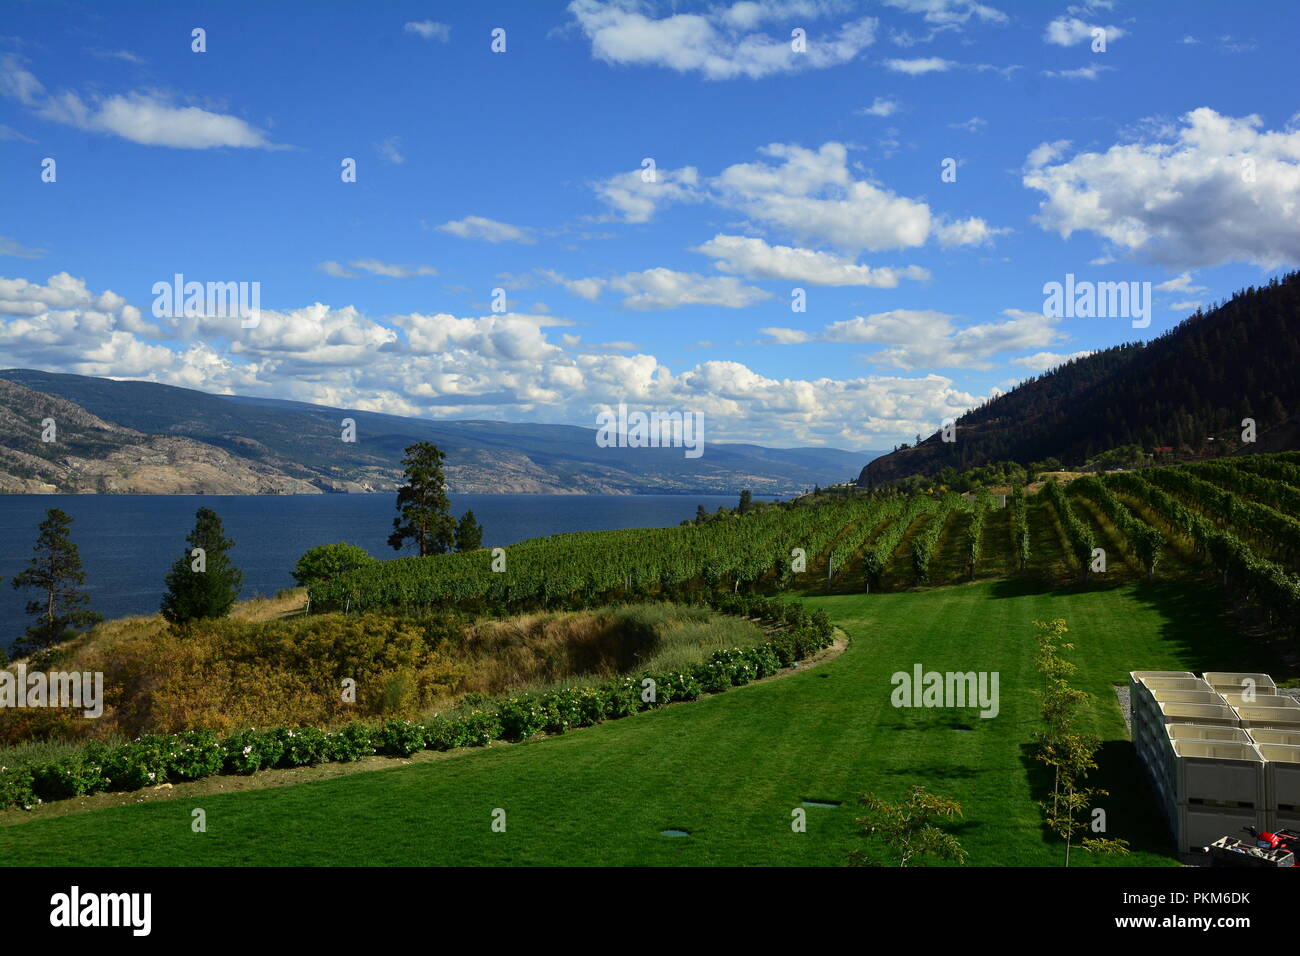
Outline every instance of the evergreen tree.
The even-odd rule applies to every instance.
[[[26,612],[39,617],[14,644],[15,653],[25,654],[57,644],[73,636],[76,628],[84,628],[102,620],[102,616],[89,610],[89,599],[80,589],[86,580],[76,544],[70,538],[71,517],[59,509],[47,509],[45,520],[40,523],[34,553],[27,568],[13,578],[11,583],[15,589],[28,588],[42,593],[42,598],[26,603]]]
[[[477,550],[482,547],[483,528],[476,519],[472,510],[467,510],[458,523],[455,532],[455,546],[457,551],[462,552]]]
[[[698,525],[703,524],[709,520],[709,516],[704,506],[700,503],[697,507],[694,523]]]
[[[387,542],[396,550],[401,550],[408,539],[415,541],[420,556],[444,553],[451,550],[455,543],[456,522],[449,511],[450,503],[445,490],[445,479],[442,468],[445,455],[431,442],[418,442],[406,448],[403,460],[407,483],[399,489],[396,504],[399,515],[393,522],[393,531]]]
[[[752,494],[750,490],[746,489],[740,493],[738,508],[739,514],[746,514],[752,509]]]
[[[235,543],[225,536],[219,516],[209,508],[200,508],[196,513],[196,525],[186,540],[189,546],[186,553],[173,564],[165,579],[167,590],[161,605],[161,614],[173,626],[184,627],[196,620],[222,617],[228,614],[239,594],[243,574],[231,561],[228,553]]]

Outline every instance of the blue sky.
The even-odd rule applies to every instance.
[[[1300,123],[1293,50],[1300,14],[1296,3],[763,0],[720,4],[576,1],[572,3],[163,4],[0,3],[0,363],[428,416],[594,424],[614,404],[703,412],[709,439],[887,449],[1073,354],[1161,334],[1189,313],[1300,262]],[[1152,282],[1151,324],[1136,329],[1127,318],[1055,318],[1043,315],[1043,285],[1071,274],[1090,281]],[[155,316],[153,286],[179,272],[191,281],[260,282],[261,316],[253,329],[225,315]],[[341,181],[343,159],[356,160],[356,182]],[[206,51],[192,51],[193,28],[206,30]],[[55,182],[41,181],[44,159],[55,160]],[[495,28],[505,30],[505,52],[490,49]],[[494,288],[505,289],[505,312],[492,310]],[[793,289],[803,289],[806,311],[792,311]]]

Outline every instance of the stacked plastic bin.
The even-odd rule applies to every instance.
[[[1130,703],[1133,741],[1180,851],[1206,845],[1223,836],[1241,836],[1242,828],[1251,826],[1261,830],[1300,829],[1300,707],[1292,697],[1278,694],[1269,674],[1209,672],[1199,678],[1190,672],[1139,671],[1130,673]]]

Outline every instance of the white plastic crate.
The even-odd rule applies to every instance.
[[[1254,691],[1258,694],[1276,694],[1276,686],[1270,675],[1262,673],[1248,672],[1207,672],[1202,676],[1205,681],[1223,692],[1240,693],[1246,685],[1245,681],[1252,681],[1254,685]]]
[[[1165,731],[1170,740],[1193,740],[1250,744],[1254,742],[1248,732],[1238,727],[1228,727],[1198,724],[1166,724]]]
[[[1242,694],[1225,693],[1221,695],[1228,705],[1235,708],[1248,707],[1289,707],[1294,708],[1300,705],[1295,699],[1288,695],[1258,693],[1251,699],[1246,699]]]
[[[1256,744],[1273,744],[1291,746],[1300,746],[1300,731],[1277,730],[1268,728],[1252,728],[1246,731]]]
[[[1148,690],[1152,692],[1159,690],[1185,690],[1209,692],[1213,692],[1214,688],[1207,682],[1201,679],[1193,677],[1191,678],[1152,678],[1143,680],[1142,685]]]
[[[1288,829],[1300,833],[1300,812],[1279,810],[1268,810],[1265,815],[1265,825],[1261,828],[1271,833],[1283,829]]]
[[[1266,794],[1267,798],[1266,809],[1300,814],[1300,746],[1262,743],[1256,746],[1267,762],[1265,768]]]
[[[1162,723],[1190,723],[1233,727],[1241,725],[1241,719],[1236,711],[1226,705],[1163,703],[1159,705]]]
[[[1173,770],[1173,790],[1176,802],[1190,804],[1201,802],[1219,805],[1234,805],[1262,810],[1267,806],[1264,759],[1254,744],[1188,740],[1174,740],[1173,747],[1175,758]]]
[[[1242,726],[1248,728],[1268,728],[1292,731],[1300,731],[1300,706],[1284,707],[1243,706],[1234,709],[1239,716]]]
[[[1267,823],[1270,815],[1261,810],[1202,805],[1179,805],[1174,808],[1173,818],[1176,822],[1175,835],[1178,850],[1182,853],[1191,849],[1209,845],[1223,836],[1247,838],[1242,829],[1249,826],[1259,829],[1268,829]]]
[[[1222,694],[1212,691],[1170,690],[1158,690],[1151,692],[1151,697],[1155,703],[1183,703],[1210,704],[1220,706],[1229,705],[1229,701]]]

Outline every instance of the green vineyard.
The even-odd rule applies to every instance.
[[[1064,484],[1051,479],[1031,494],[1020,488],[997,500],[985,490],[967,497],[944,491],[904,496],[885,491],[816,495],[672,528],[579,533],[532,539],[507,548],[383,562],[311,588],[312,608],[363,611],[391,607],[447,607],[499,611],[588,606],[604,601],[647,596],[682,597],[692,592],[773,593],[791,589],[813,594],[892,590],[1016,574],[1054,581],[1149,579],[1195,575],[1212,576],[1226,587],[1234,608],[1250,613],[1273,632],[1293,631],[1300,607],[1300,455],[1286,453],[1081,477]]]

